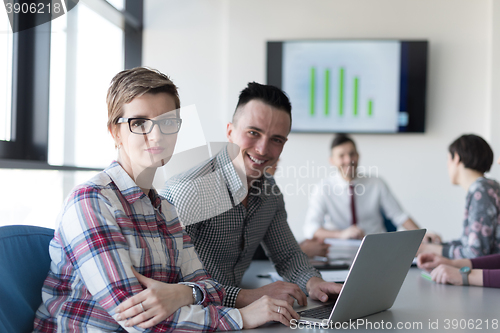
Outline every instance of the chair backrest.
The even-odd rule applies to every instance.
[[[384,225],[387,231],[388,232],[392,232],[397,231],[397,227],[393,224],[392,220],[391,220],[388,218],[387,217],[382,209],[381,210],[381,214],[383,219]]]
[[[54,236],[54,230],[40,227],[20,225],[0,227],[0,332],[15,333],[32,332],[35,313],[42,301],[41,294],[41,288],[50,268],[49,243]]]

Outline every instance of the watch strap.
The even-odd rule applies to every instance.
[[[463,286],[469,286],[469,274],[471,273],[471,269],[468,267],[462,267],[460,270],[460,272],[462,276],[462,282]],[[466,270],[464,270],[464,268],[469,268]]]

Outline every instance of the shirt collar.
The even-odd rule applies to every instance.
[[[255,184],[260,187],[260,192],[259,197],[263,200],[265,200],[270,194],[274,194],[280,192],[279,189],[280,188],[274,189],[275,186],[277,186],[272,175],[263,175],[262,177],[257,180],[256,180]],[[270,178],[273,178],[273,181],[270,181]]]
[[[161,198],[157,192],[154,188],[151,188],[149,192],[149,197],[154,208],[159,209],[161,213]]]
[[[343,178],[342,175],[342,171],[335,167],[334,166],[335,172],[332,176],[332,178],[335,182],[347,187],[350,184],[357,185],[360,181],[359,177],[357,177],[350,181],[350,182]]]
[[[242,201],[246,197],[247,193],[247,186],[241,180],[237,173],[231,158],[229,154],[227,144],[216,157],[218,167],[219,167],[224,177],[227,181],[227,185],[230,191],[233,196],[234,201],[238,203]]]
[[[145,194],[136,183],[132,179],[117,161],[113,161],[104,171],[111,179],[118,189],[130,205],[134,203],[143,196],[145,196]],[[156,190],[153,195],[156,201],[157,197]],[[153,200],[152,201],[156,208],[156,206]]]

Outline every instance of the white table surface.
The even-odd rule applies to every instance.
[[[358,327],[353,331],[376,332],[384,331],[399,332],[411,331],[416,332],[464,332],[485,331],[500,332],[500,289],[475,287],[466,287],[437,284],[421,277],[419,269],[411,267],[393,307],[386,311],[363,318]],[[258,278],[256,274],[264,274],[275,270],[269,261],[254,261],[244,275],[241,287],[246,288],[256,288],[272,282],[267,278]],[[255,331],[264,332],[291,331],[292,329],[277,323],[271,323],[259,328]],[[299,331],[326,331],[326,329],[302,329]],[[404,325],[415,329],[405,329]],[[336,331],[345,331],[345,329],[336,329]],[[402,328],[398,329],[398,323]],[[453,329],[455,323],[457,328]]]

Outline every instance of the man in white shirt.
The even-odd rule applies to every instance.
[[[408,230],[419,229],[415,222],[403,211],[385,183],[382,179],[365,175],[357,175],[357,168],[359,157],[354,141],[348,136],[344,134],[339,134],[334,139],[331,146],[330,163],[337,169],[337,173],[329,178],[322,181],[311,197],[304,227],[304,233],[307,238],[323,239],[327,238],[360,239],[366,234],[378,233],[387,231],[384,221],[384,216],[397,227],[402,226]],[[438,236],[428,233],[427,240],[439,242]]]

